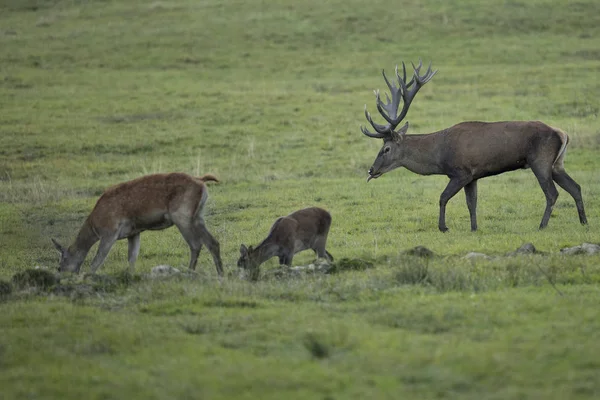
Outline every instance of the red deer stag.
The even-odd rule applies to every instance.
[[[423,175],[439,174],[448,176],[450,180],[440,197],[439,231],[448,231],[445,220],[446,203],[464,187],[471,224],[471,230],[476,231],[477,180],[481,178],[523,168],[531,168],[537,179],[546,197],[546,207],[539,228],[546,227],[558,195],[554,181],[574,198],[581,224],[587,224],[580,186],[566,173],[563,164],[569,138],[564,132],[537,121],[474,122],[463,122],[443,130],[429,134],[407,135],[408,122],[397,131],[394,130],[405,117],[412,101],[420,88],[432,78],[437,71],[431,71],[431,63],[424,74],[420,75],[421,61],[417,67],[413,66],[414,71],[412,79],[406,84],[406,69],[403,62],[403,77],[395,69],[398,85],[389,81],[383,71],[383,77],[391,93],[391,101],[387,93],[385,103],[381,100],[379,91],[375,91],[377,109],[388,124],[375,123],[365,106],[365,116],[376,132],[372,133],[362,126],[361,131],[368,137],[383,139],[383,146],[369,171],[368,181],[399,167],[405,167],[415,173]],[[398,116],[400,99],[404,103]]]
[[[104,192],[82,226],[74,242],[68,248],[64,248],[55,239],[51,239],[60,255],[59,271],[78,272],[91,247],[100,239],[97,252],[91,264],[91,272],[94,273],[103,263],[114,243],[120,239],[128,238],[128,260],[132,269],[139,253],[140,245],[140,233],[147,230],[163,230],[175,224],[191,249],[189,268],[194,271],[202,245],[206,245],[212,255],[219,276],[223,275],[219,243],[207,230],[203,217],[203,210],[208,196],[205,181],[219,181],[211,173],[198,178],[181,173],[147,175],[112,187]]]
[[[311,249],[320,257],[333,261],[333,257],[326,250],[326,242],[332,219],[330,214],[325,210],[314,206],[291,213],[287,216],[278,218],[272,226],[268,235],[256,248],[247,247],[243,243],[240,248],[240,257],[237,263],[239,268],[249,271],[255,279],[258,275],[260,264],[277,255],[280,263],[291,267],[294,254],[304,250]]]

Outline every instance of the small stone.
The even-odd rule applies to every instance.
[[[515,252],[519,254],[532,254],[537,253],[537,251],[535,247],[532,243],[525,243],[516,250]]]
[[[493,258],[483,253],[475,252],[470,252],[463,257],[466,259],[472,259],[470,260],[477,259],[481,259],[490,260]]]
[[[538,251],[532,243],[525,243],[513,252],[508,253],[507,256],[527,255],[530,254],[540,254],[543,252]]]
[[[171,266],[167,265],[159,265],[154,267],[153,267],[150,274],[150,277],[154,278],[158,278],[172,276],[180,273],[180,270]]]

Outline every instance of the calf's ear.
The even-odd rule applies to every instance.
[[[241,256],[246,256],[248,254],[248,250],[246,246],[243,244],[241,244],[240,248],[240,252]]]

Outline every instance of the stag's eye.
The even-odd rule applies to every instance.
[[[383,152],[384,154],[389,152],[391,149],[389,146],[385,146],[387,147],[384,147]]]

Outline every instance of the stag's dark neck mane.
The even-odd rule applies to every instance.
[[[445,134],[447,129],[427,134],[406,134],[403,139],[404,143],[404,158],[403,166],[413,172],[421,175],[444,174],[443,169],[439,162],[440,160],[439,155],[443,147],[444,141],[440,140],[440,136]]]

